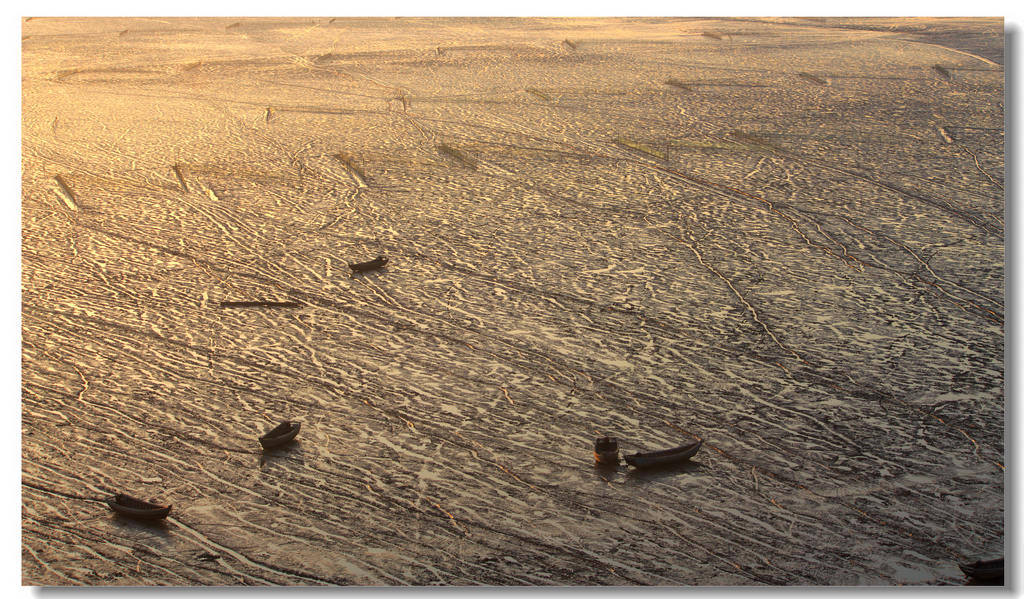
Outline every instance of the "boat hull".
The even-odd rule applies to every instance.
[[[998,559],[996,560],[980,561],[969,564],[963,564],[959,565],[962,572],[968,577],[977,582],[981,583],[1002,580],[1004,576],[1004,559]]]
[[[645,468],[671,465],[684,462],[688,460],[695,455],[702,445],[702,440],[695,443],[664,451],[647,453],[639,453],[623,456],[626,463],[636,468]]]
[[[171,506],[161,506],[154,504],[147,504],[153,507],[147,507],[132,505],[127,505],[117,496],[106,499],[106,501],[109,507],[116,513],[122,516],[139,520],[145,520],[149,521],[165,519],[171,511]],[[133,500],[138,503],[149,503],[138,500]]]
[[[274,431],[259,438],[259,442],[264,449],[273,449],[284,445],[292,441],[296,437],[299,432],[301,427],[301,423],[292,423],[291,428],[282,433],[278,433]]]
[[[379,258],[366,262],[353,264],[349,264],[349,266],[353,272],[365,272],[381,268],[387,265],[388,259],[386,258]]]

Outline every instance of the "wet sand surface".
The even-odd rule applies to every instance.
[[[22,582],[35,585],[834,585],[959,584],[958,564],[1003,553],[1004,317],[1003,83],[1001,19],[743,19],[34,19],[23,23]],[[624,454],[705,440],[691,463],[665,471],[595,470],[592,441],[603,434],[618,437]],[[100,500],[117,490],[174,505],[169,518],[157,527],[119,519]],[[303,422],[295,444],[262,454],[256,438],[286,418]],[[347,263],[389,256],[387,268],[352,277]],[[263,301],[296,305],[220,305]]]

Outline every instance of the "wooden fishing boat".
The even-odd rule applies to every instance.
[[[264,449],[270,449],[279,447],[293,440],[299,432],[301,425],[299,422],[285,421],[259,438],[260,443]]]
[[[387,264],[389,259],[384,256],[379,256],[376,258],[369,261],[359,263],[349,264],[349,267],[355,272],[365,272],[381,268]]]
[[[975,583],[990,583],[995,582],[1001,585],[1004,575],[1004,558],[989,560],[981,560],[968,564],[960,564],[959,566],[963,573]]]
[[[610,466],[619,464],[618,441],[613,437],[600,437],[595,441],[594,455],[596,463],[602,466]]]
[[[109,507],[115,512],[123,516],[143,520],[159,520],[167,517],[171,509],[170,505],[162,505],[142,500],[123,494],[118,494],[106,500]]]
[[[697,453],[702,444],[702,440],[698,440],[691,443],[678,447],[660,451],[642,453],[644,452],[623,456],[626,463],[637,468],[664,466],[684,462]]]

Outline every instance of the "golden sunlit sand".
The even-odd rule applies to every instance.
[[[22,572],[25,585],[950,585],[966,581],[958,565],[1004,555],[1004,79],[1002,19],[354,19],[328,18],[33,18],[22,25]],[[595,439],[614,436],[622,456],[703,442],[689,460],[658,469],[595,466]],[[108,503],[116,492],[154,503]]]

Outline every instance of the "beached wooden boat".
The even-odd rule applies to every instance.
[[[139,499],[123,494],[118,494],[106,500],[109,507],[115,512],[123,516],[143,520],[159,520],[167,517],[171,509],[170,505],[161,505]]]
[[[682,462],[687,460],[695,454],[701,447],[703,441],[699,440],[688,444],[674,448],[655,452],[637,453],[624,456],[626,463],[637,468],[641,468],[670,465]]]
[[[384,256],[379,256],[376,258],[369,261],[359,263],[349,264],[349,267],[355,272],[365,272],[381,268],[387,264],[389,259]]]
[[[260,443],[264,449],[269,449],[279,447],[293,440],[299,432],[301,425],[299,422],[285,421],[259,438]]]
[[[617,440],[613,437],[602,437],[597,439],[595,443],[594,454],[595,460],[598,465],[604,466],[619,465],[619,460],[618,445]]]
[[[959,566],[963,573],[975,583],[989,583],[1002,581],[1004,576],[1004,558],[989,560],[981,560],[968,564],[960,564]]]

